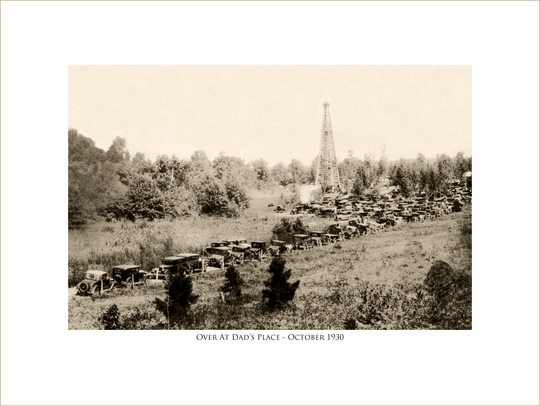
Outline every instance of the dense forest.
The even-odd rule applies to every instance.
[[[285,186],[315,183],[318,156],[314,158],[309,168],[294,158],[288,166],[281,162],[272,167],[262,158],[249,163],[237,157],[227,156],[223,153],[211,161],[203,151],[195,151],[189,160],[180,159],[174,156],[160,155],[153,162],[145,157],[144,153],[138,152],[132,157],[127,148],[125,139],[116,137],[107,151],[97,148],[92,140],[71,127],[68,131],[68,168],[69,174],[68,197],[69,201],[68,218],[68,228],[80,228],[89,220],[101,217],[107,220],[145,218],[150,220],[194,215],[192,214],[236,217],[249,207],[248,189],[266,190],[278,185]],[[353,151],[349,151],[349,156],[338,164],[341,181],[349,192],[357,195],[378,193],[379,185],[388,184],[398,187],[404,198],[422,191],[429,193],[445,192],[453,179],[461,179],[464,173],[472,170],[472,159],[459,152],[454,159],[442,153],[434,159],[425,159],[421,153],[416,159],[389,162],[383,153],[379,159],[366,155],[363,160],[355,157]]]

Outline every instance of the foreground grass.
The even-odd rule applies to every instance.
[[[193,275],[194,294],[199,295],[199,301],[192,306],[190,318],[178,328],[193,329],[342,329],[348,320],[358,320],[358,309],[366,299],[361,297],[372,287],[393,292],[403,303],[398,303],[399,307],[407,305],[408,298],[415,297],[431,266],[437,260],[445,261],[458,271],[471,274],[472,247],[471,242],[471,206],[466,206],[464,212],[451,214],[437,220],[403,225],[389,231],[287,256],[287,268],[292,269],[291,281],[301,280],[293,303],[281,311],[269,311],[262,303],[263,282],[269,278],[267,270],[269,262],[254,262],[237,267],[245,281],[242,300],[237,303],[223,303],[218,290],[224,280],[223,270]],[[153,298],[165,296],[163,288],[145,287],[130,291],[116,290],[97,298],[75,297],[69,299],[68,325],[70,329],[100,329],[99,316],[115,302],[126,322],[140,329],[168,328],[167,320],[154,309]],[[217,239],[225,238],[224,230],[246,238],[268,240],[270,231],[276,220],[270,216],[256,221],[245,219],[236,224],[207,219],[208,223],[216,225],[216,230],[200,230],[201,234],[213,233]],[[369,325],[357,324],[355,328],[432,328],[427,325],[411,325],[398,317],[395,321]],[[471,320],[465,320],[469,327]]]

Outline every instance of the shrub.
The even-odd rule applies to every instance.
[[[122,330],[156,330],[166,328],[166,326],[158,315],[156,316],[156,311],[152,306],[152,302],[145,302],[134,308],[129,310],[122,315]]]
[[[298,217],[295,219],[284,217],[286,218],[281,218],[279,222],[273,227],[272,232],[274,235],[289,234],[305,234],[309,233],[309,228],[305,225],[300,217]]]
[[[174,275],[167,281],[166,288],[166,297],[164,301],[156,297],[154,302],[156,309],[164,314],[167,318],[169,323],[176,324],[182,321],[186,315],[191,305],[197,301],[198,296],[193,294],[193,290],[192,281],[190,277],[181,272],[179,275]]]
[[[238,270],[233,266],[235,265],[230,265],[227,269],[225,276],[226,280],[220,290],[225,293],[230,293],[233,297],[238,298],[241,296],[241,286],[245,283],[241,276]]]
[[[350,318],[346,320],[344,324],[344,329],[347,330],[356,330],[357,328],[358,323],[355,318]]]
[[[116,304],[113,304],[108,308],[106,312],[104,312],[100,318],[100,322],[105,330],[117,330],[121,329],[120,318],[120,313]]]
[[[443,261],[438,260],[433,264],[424,281],[427,291],[434,297],[435,301],[431,309],[431,322],[444,329],[468,329],[472,328],[472,279],[471,275],[461,272],[456,272],[450,265]]]
[[[293,300],[297,288],[298,288],[300,281],[297,281],[293,283],[289,283],[288,280],[291,275],[291,270],[285,271],[286,260],[283,257],[279,256],[278,257],[274,257],[268,269],[268,271],[271,275],[270,279],[264,282],[264,283],[267,288],[262,290],[263,300],[268,298],[268,306],[271,308],[280,308],[289,301]]]

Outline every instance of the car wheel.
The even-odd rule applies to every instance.
[[[86,293],[88,291],[89,287],[89,285],[85,282],[81,282],[83,283],[80,283],[78,288],[81,293]]]
[[[95,295],[93,294],[97,295],[101,295],[100,287],[96,285],[92,289],[92,294]]]
[[[189,274],[193,274],[193,268],[191,265],[189,266],[188,267],[187,273]]]
[[[129,288],[133,289],[132,279],[130,278],[129,277],[126,281],[126,287]]]

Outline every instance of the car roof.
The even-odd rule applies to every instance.
[[[303,234],[296,234],[293,236],[298,237],[309,237],[309,235]]]
[[[200,254],[188,253],[180,253],[182,254],[177,254],[176,257],[186,257],[197,256]]]
[[[138,268],[140,267],[139,265],[127,264],[125,265],[121,265],[113,266],[113,269],[120,269],[125,270],[134,268]]]
[[[211,247],[215,250],[225,251],[229,251],[230,247]]]

